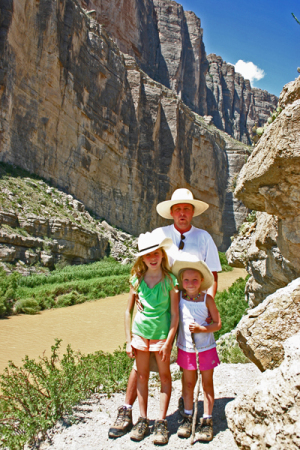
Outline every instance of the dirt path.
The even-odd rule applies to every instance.
[[[139,443],[131,441],[128,434],[116,440],[108,439],[108,430],[116,418],[117,408],[124,402],[124,393],[119,393],[109,398],[105,395],[96,394],[75,407],[75,414],[78,418],[78,423],[71,426],[61,421],[48,433],[49,439],[42,443],[40,450],[139,450],[153,450],[157,447],[153,444],[151,434]],[[181,380],[173,381],[171,400],[167,415],[169,434],[169,444],[161,448],[176,450],[192,449],[201,450],[239,450],[228,427],[225,412],[226,405],[238,395],[246,393],[250,386],[260,378],[260,371],[253,363],[249,364],[222,364],[215,369],[214,376],[215,402],[213,413],[214,429],[214,440],[208,443],[196,442],[192,448],[189,439],[180,439],[177,435],[177,431],[181,417],[178,412],[177,405],[181,390]],[[159,389],[157,385],[150,388],[148,411],[151,428],[157,416],[159,408]],[[139,414],[137,401],[133,408],[133,421],[137,420]],[[203,404],[200,400],[198,407],[198,417],[203,414]],[[173,364],[173,369],[178,370],[177,364]],[[202,401],[202,395],[198,398]]]
[[[0,340],[1,344],[0,363],[0,374],[11,359],[15,364],[20,365],[25,355],[35,359],[45,351],[48,355],[56,337],[62,339],[61,354],[69,343],[74,350],[79,350],[83,353],[90,353],[100,350],[111,352],[124,344],[124,330],[123,319],[127,301],[127,293],[117,296],[88,302],[70,307],[44,311],[37,315],[19,315],[0,320]],[[219,274],[219,291],[226,289],[239,277],[245,277],[247,273],[244,269],[235,268],[233,271]]]

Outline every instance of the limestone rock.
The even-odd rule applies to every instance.
[[[256,306],[264,300],[269,295],[275,292],[276,290],[285,286],[300,275],[300,270],[297,269],[291,261],[283,256],[281,249],[281,235],[282,221],[277,218],[266,213],[262,213],[256,212],[256,222],[244,224],[240,232],[234,239],[226,254],[229,264],[235,267],[244,267],[248,272],[251,275],[246,284],[245,294],[250,307]]]
[[[196,197],[208,202],[211,207],[193,223],[211,233],[218,247],[224,248],[235,225],[235,212],[224,217],[226,191],[229,183],[227,150],[234,150],[235,144],[227,144],[223,135],[215,127],[206,125],[203,119],[189,109],[179,97],[183,95],[184,89],[177,95],[171,90],[147,76],[132,57],[123,55],[98,21],[99,10],[90,3],[87,9],[96,11],[92,18],[73,0],[64,0],[58,3],[19,0],[12,9],[9,2],[5,3],[6,31],[1,34],[0,55],[3,67],[0,95],[1,107],[0,159],[24,168],[43,177],[70,194],[101,218],[133,235],[170,223],[160,218],[155,209],[157,203],[170,197],[175,189],[183,186],[191,189]],[[184,15],[178,4],[172,2],[158,3],[163,12],[158,20],[152,3],[141,0],[131,13],[131,2],[121,2],[120,7],[128,10],[128,38],[130,42],[137,31],[139,38],[147,32],[143,24],[158,21],[174,25],[180,42],[191,41],[191,58],[196,56],[201,45],[199,23],[192,14]],[[28,229],[38,226],[41,231],[51,227],[54,236],[67,232],[86,242],[84,233],[67,224],[57,225],[50,220],[37,223],[34,217],[27,217]],[[69,201],[54,197],[53,201],[59,207],[67,208],[72,207]],[[111,12],[115,3],[100,2],[104,16],[106,5]],[[156,52],[157,47],[150,32],[148,41]],[[193,70],[199,73],[201,63],[196,60]],[[190,73],[182,67],[185,79],[190,80]],[[191,99],[202,99],[195,93],[191,94],[186,90]],[[229,204],[225,207],[234,211],[235,207]],[[35,189],[39,189],[39,183],[34,182]],[[61,244],[67,252],[68,244]],[[119,14],[119,8],[115,8],[114,14]],[[241,162],[245,160],[241,149]],[[148,15],[148,5],[153,13]],[[181,68],[179,59],[175,65]],[[188,33],[193,25],[195,31]],[[167,10],[171,6],[169,16]]]
[[[258,366],[260,370],[272,369],[279,366],[283,360],[284,352],[283,345],[286,339],[300,331],[300,279],[299,277],[284,288],[278,290],[273,294],[268,296],[260,305],[249,311],[247,315],[243,317],[237,327],[237,340],[245,355]]]
[[[184,11],[183,7],[174,1],[164,0],[133,0],[129,1],[119,0],[103,0],[99,3],[95,0],[82,0],[82,5],[88,4],[88,8],[95,9],[98,22],[104,25],[109,34],[119,47],[121,51],[134,57],[139,66],[152,78],[171,89],[194,111],[202,115],[212,115],[214,124],[235,138],[251,145],[250,134],[255,121],[260,127],[264,124],[272,111],[277,105],[277,97],[259,89],[251,88],[249,81],[244,79],[240,74],[236,73],[233,66],[224,62],[220,56],[212,55],[206,55],[200,19],[191,11]]]
[[[300,100],[296,100],[294,103],[290,104],[281,112],[277,118],[265,131],[258,144],[243,168],[239,176],[235,193],[249,208],[264,211],[276,215],[281,218],[294,217],[299,210],[300,204],[299,184],[300,178],[300,152],[299,148],[300,130]]]
[[[233,432],[235,440],[239,447],[244,450],[265,449],[280,450],[284,449],[295,450],[300,448],[300,397],[299,393],[300,385],[300,332],[284,342],[284,361],[277,369],[264,372],[260,380],[251,387],[246,394],[240,396],[226,405],[225,411],[229,428]]]
[[[299,257],[300,245],[300,220],[299,216],[300,206],[300,152],[299,148],[300,136],[300,102],[299,95],[300,77],[289,86],[281,98],[286,102],[286,107],[266,130],[247,162],[243,167],[237,181],[235,195],[249,208],[265,212],[279,217],[277,242],[283,257],[290,261],[296,270],[300,272],[300,261]]]
[[[239,73],[235,72],[234,66],[225,62],[221,57],[211,53],[207,58],[209,65],[209,69],[206,76],[207,96],[207,114],[212,115],[214,123],[218,128],[225,131],[236,139],[251,145],[251,139],[252,129],[255,123],[260,127],[266,122],[272,111],[276,108],[278,101],[277,97],[265,91],[251,87],[249,80],[244,79]]]
[[[298,78],[293,81],[292,81],[284,86],[279,98],[279,105],[281,108],[285,108],[288,104],[291,104],[295,101],[300,99],[300,75]]]

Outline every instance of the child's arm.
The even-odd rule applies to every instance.
[[[160,350],[159,353],[161,357],[162,361],[164,361],[170,358],[173,343],[176,333],[178,325],[179,319],[179,292],[176,287],[170,291],[171,311],[171,320],[169,332],[165,343]]]
[[[134,357],[134,352],[131,346],[131,326],[132,318],[135,302],[135,293],[133,287],[131,285],[130,290],[129,297],[126,310],[125,313],[125,325],[126,347],[126,352],[129,357],[132,358]]]
[[[194,322],[190,324],[189,329],[191,333],[208,332],[214,332],[220,330],[220,329],[222,325],[220,315],[214,300],[210,295],[207,295],[206,304],[212,318],[213,322],[213,323],[204,326],[197,324],[199,323]]]

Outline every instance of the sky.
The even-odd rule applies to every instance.
[[[219,56],[225,61],[234,65],[237,71],[251,81],[251,86],[266,90],[272,94],[279,95],[284,85],[299,76],[297,69],[300,65],[300,26],[293,17],[293,12],[300,22],[300,0],[253,0],[249,1],[241,0],[177,0],[186,11],[193,11],[201,20],[201,26],[203,30],[203,39],[207,54],[214,53]]]

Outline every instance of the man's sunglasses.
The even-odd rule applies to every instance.
[[[184,247],[184,241],[185,237],[182,233],[181,235],[181,239],[179,245],[179,250],[182,250]]]

